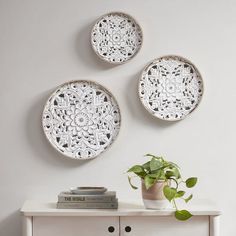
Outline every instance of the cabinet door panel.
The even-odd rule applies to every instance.
[[[107,236],[105,235],[114,236],[119,236],[119,217],[67,217],[60,216],[56,217],[33,217],[33,236],[91,236]],[[109,232],[109,230],[112,231],[114,232]]]
[[[168,216],[164,216],[158,217],[152,216],[138,217],[133,216],[131,217],[120,217],[120,224],[121,236],[174,236],[209,236],[209,216],[195,216],[188,220],[184,222],[178,221],[173,217]]]

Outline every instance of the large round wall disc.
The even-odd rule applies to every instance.
[[[116,138],[120,130],[121,120],[120,109],[115,99],[109,91],[102,86],[92,81],[81,80],[68,82],[62,85],[51,95],[46,104],[43,112],[43,116],[42,120],[43,124],[43,128],[47,138],[54,148],[64,155],[71,158],[78,159],[88,159],[96,157],[107,149],[113,142]]]

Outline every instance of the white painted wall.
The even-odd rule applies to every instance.
[[[103,185],[118,191],[119,198],[140,198],[140,193],[130,189],[124,172],[130,165],[143,160],[142,155],[149,152],[163,155],[167,158],[179,163],[186,175],[198,175],[199,183],[194,192],[196,198],[209,198],[215,200],[223,210],[222,225],[222,235],[231,236],[236,235],[235,218],[236,203],[235,198],[235,151],[236,111],[235,107],[236,91],[235,67],[236,39],[236,1],[224,0],[164,0],[130,0],[126,1],[110,0],[59,0],[20,0],[0,0],[0,128],[1,132],[0,139],[1,154],[0,163],[0,236],[19,236],[20,224],[18,211],[25,199],[55,199],[58,192],[71,186],[84,185]],[[111,90],[116,97],[122,110],[123,125],[118,139],[108,151],[98,158],[87,162],[68,160],[55,151],[47,142],[41,129],[41,113],[46,100],[55,87],[72,79],[92,79],[104,85]],[[137,96],[137,83],[141,70],[151,59],[167,54],[176,54],[186,57],[196,64],[203,76],[205,84],[205,92],[202,102],[196,111],[184,120],[176,123],[166,123],[153,118],[142,108]],[[90,30],[95,20],[104,13],[120,10],[131,14],[140,22],[144,32],[144,44],[140,53],[132,60],[124,65],[113,67],[103,62],[95,55],[90,46]]]

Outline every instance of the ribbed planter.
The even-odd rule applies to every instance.
[[[153,185],[153,186],[148,189],[146,189],[143,179],[142,181],[142,195],[144,206],[149,209],[163,209],[170,208],[170,204],[168,200],[165,197],[163,193],[163,188],[168,184],[164,181],[159,181]]]

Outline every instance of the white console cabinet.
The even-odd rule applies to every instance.
[[[128,203],[119,203],[119,210],[94,210],[56,209],[56,203],[50,203],[31,201],[26,201],[21,210],[23,222],[23,236],[108,236],[187,236],[219,236],[219,220],[220,212],[213,205],[206,201],[199,201],[195,203],[189,203],[190,211],[194,216],[190,219],[188,221],[182,222],[176,220],[173,215],[173,210],[148,210],[143,208],[142,204]]]

